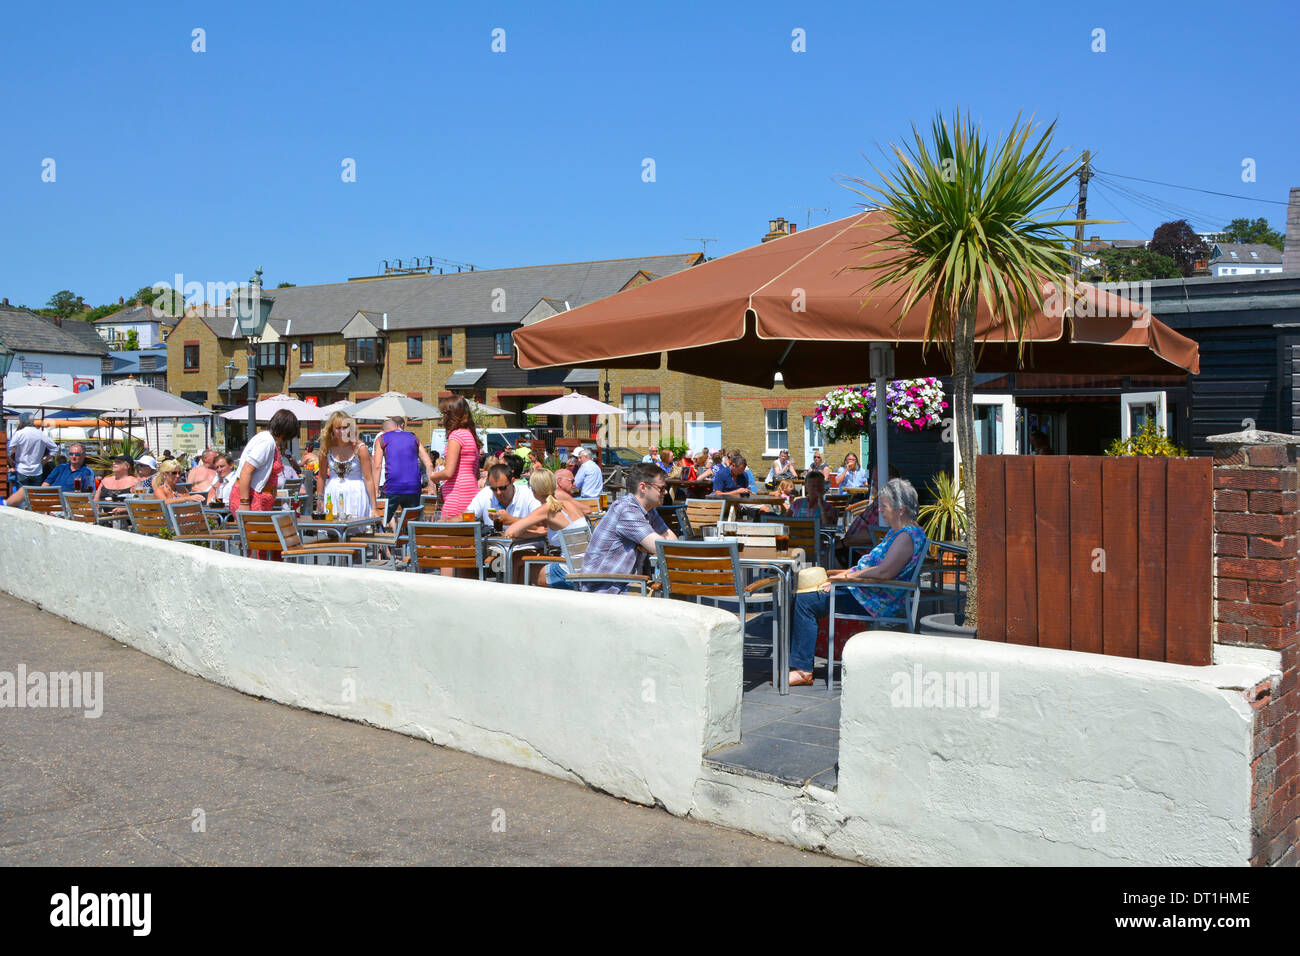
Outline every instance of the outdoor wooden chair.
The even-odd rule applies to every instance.
[[[276,535],[282,560],[292,562],[301,562],[309,558],[315,563],[320,557],[327,557],[336,562],[341,562],[350,567],[356,562],[364,563],[366,548],[349,542],[305,543],[301,540],[294,512],[286,511],[272,512],[247,512],[253,522],[241,521],[241,525],[252,524],[263,516],[268,517]],[[240,511],[239,516],[243,520],[246,514]]]
[[[779,583],[779,577],[765,577],[746,584],[739,558],[739,543],[735,541],[671,541],[660,539],[655,542],[657,554],[657,577],[665,598],[683,596],[694,599],[697,604],[709,599],[721,608],[724,603],[737,606],[722,608],[738,614],[743,632],[748,624],[763,618],[773,619],[773,655],[776,651],[775,642],[779,629],[775,626],[775,585]],[[748,608],[756,604],[766,605],[766,610],[750,613]]]
[[[763,515],[761,519],[762,523],[773,523],[786,526],[790,541],[790,547],[803,549],[807,562],[813,565],[822,565],[821,549],[822,545],[820,517],[815,515],[807,518],[801,518],[772,515]]]
[[[211,546],[220,544],[227,553],[232,553],[232,545],[237,547],[240,542],[239,532],[235,530],[212,530],[208,524],[208,516],[201,504],[194,502],[183,502],[167,505],[166,510],[174,540],[198,543],[206,543]]]
[[[674,505],[661,505],[655,509],[670,530],[681,540],[689,540],[693,537],[691,524],[688,517],[686,504],[676,504]]]
[[[61,489],[50,487],[26,486],[26,496],[31,510],[36,513],[51,516],[62,517],[64,508]]]
[[[433,522],[413,521],[408,524],[408,570],[413,572],[440,571],[445,568],[462,569],[475,569],[480,581],[484,580],[484,571],[492,556],[487,553],[482,524],[476,520],[463,520],[459,522]]]
[[[722,520],[724,501],[720,499],[688,499],[685,504],[686,512],[686,519],[693,533],[703,534],[704,530],[711,526],[716,527]]]
[[[392,570],[397,570],[400,553],[406,550],[409,524],[414,521],[426,521],[426,505],[416,507],[404,508],[397,517],[394,529],[390,532],[383,532],[375,534],[353,535],[348,540],[349,544],[357,543],[372,547],[389,549]]]
[[[922,545],[922,556],[909,579],[884,582],[853,582],[838,580],[831,581],[831,586],[828,619],[827,682],[828,691],[833,686],[835,657],[835,633],[837,620],[853,620],[870,622],[873,629],[894,629],[880,625],[902,625],[910,632],[916,632],[921,593],[920,579],[925,566],[924,556],[928,551],[928,541]],[[906,600],[905,615],[900,617],[871,616],[838,612],[836,606],[836,595],[846,587],[868,588],[872,590],[899,591],[904,592]]]
[[[89,493],[62,492],[62,512],[64,516],[79,523],[96,524],[100,523],[96,518],[92,497]]]
[[[157,537],[162,531],[170,529],[164,503],[157,499],[134,499],[125,502],[131,526],[131,530],[139,534]]]
[[[544,573],[544,568],[550,564],[564,564],[570,574],[581,572],[583,559],[591,539],[591,527],[568,528],[560,534],[560,555],[527,555],[522,558],[523,566],[522,577],[525,587],[529,584],[529,570],[536,568],[539,573]]]
[[[966,591],[966,572],[967,546],[961,543],[930,541],[922,574],[919,614],[934,613],[961,613],[965,611]]]

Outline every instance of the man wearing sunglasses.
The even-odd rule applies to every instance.
[[[43,483],[44,486],[57,487],[66,492],[93,492],[95,488],[94,474],[85,462],[86,458],[83,446],[79,444],[71,444],[67,450],[68,461],[55,467]]]

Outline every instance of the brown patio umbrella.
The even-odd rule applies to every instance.
[[[951,368],[935,347],[921,355],[926,302],[919,303],[899,327],[896,288],[866,293],[871,274],[848,269],[885,253],[869,248],[889,231],[883,213],[873,210],[737,252],[516,330],[517,365],[525,369],[559,366],[659,368],[663,352],[671,370],[760,387],[771,388],[777,371],[788,388],[805,388],[847,384],[868,379],[871,343],[894,344],[894,377],[951,374]],[[1138,305],[1092,286],[1081,284],[1072,330],[1062,307],[1031,317],[1025,367],[1040,371],[1128,374],[1173,374],[1199,371],[1197,344],[1164,325]],[[981,300],[976,341],[984,343],[978,371],[1007,372],[1018,369],[1016,342],[1008,339],[1005,326],[995,325]]]

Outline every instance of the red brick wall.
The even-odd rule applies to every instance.
[[[1281,652],[1282,679],[1263,683],[1244,693],[1255,714],[1252,772],[1252,865],[1296,865],[1300,806],[1298,799],[1297,716],[1300,706],[1297,665],[1300,654],[1300,623],[1297,600],[1300,565],[1297,548],[1297,465],[1294,445],[1280,444],[1225,444],[1216,448],[1214,475],[1215,573],[1215,638],[1219,643],[1265,648]]]

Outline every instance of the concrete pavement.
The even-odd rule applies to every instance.
[[[844,865],[839,861],[639,806],[562,781],[374,728],[261,700],[191,677],[131,648],[0,593],[0,672],[98,671],[103,673],[103,716],[87,718],[81,709],[0,707],[0,865],[438,864],[443,865]]]

